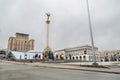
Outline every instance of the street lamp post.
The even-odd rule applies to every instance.
[[[90,35],[92,47],[93,59],[93,65],[98,65],[96,62],[96,57],[94,47],[94,42],[93,38],[92,27],[90,14],[89,5],[88,0],[86,0],[87,8],[88,15],[89,25]]]

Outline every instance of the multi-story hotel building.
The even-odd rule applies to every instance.
[[[30,50],[34,50],[34,40],[32,39],[29,40],[29,34],[19,33],[14,34],[17,36],[13,37],[10,37],[8,41],[8,49],[14,51],[20,51],[25,52]]]
[[[56,59],[60,59],[69,60],[75,60],[88,61],[92,61],[93,59],[92,46],[86,45],[84,46],[80,46],[71,48],[61,49],[63,50],[58,50],[54,52],[55,56]],[[99,48],[95,47],[94,48],[96,59],[96,61],[99,61],[98,49]]]

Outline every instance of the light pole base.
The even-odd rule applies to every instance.
[[[99,64],[95,62],[91,64],[94,66],[99,66]]]

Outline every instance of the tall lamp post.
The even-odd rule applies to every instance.
[[[96,57],[94,47],[94,43],[92,30],[92,26],[91,21],[90,12],[88,0],[86,0],[87,8],[88,15],[89,25],[90,35],[92,47],[93,59],[93,65],[98,65],[96,62]]]

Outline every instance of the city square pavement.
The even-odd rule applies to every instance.
[[[81,67],[80,64],[81,63],[43,63],[39,62],[31,63],[26,63],[24,64],[23,62],[19,62],[7,61],[2,61],[2,63],[13,64],[19,64],[29,66],[38,67],[55,68],[62,69],[77,70],[87,71],[98,72],[107,73],[120,74],[120,62],[106,62],[108,63],[102,62],[104,63],[99,62],[99,65],[110,66],[107,68],[103,68],[89,67]],[[93,64],[90,62],[91,63],[86,63],[84,62],[82,63],[81,64],[85,63],[84,64],[84,65],[87,64]],[[118,65],[113,65],[116,64]]]
[[[39,66],[34,64],[36,67],[34,67],[27,64],[25,65],[24,66],[22,62],[21,64],[19,63],[20,64],[12,63],[12,65],[9,61],[9,63],[0,63],[0,80],[118,80],[120,79],[120,75],[118,74],[103,73],[95,72],[88,71],[74,70],[62,69],[54,68],[42,67],[38,67],[36,66]],[[45,63],[46,64],[43,66],[47,65],[47,66],[49,65]],[[39,64],[42,65],[44,64],[44,63],[41,63],[43,64]],[[38,64],[37,62],[36,64]]]

